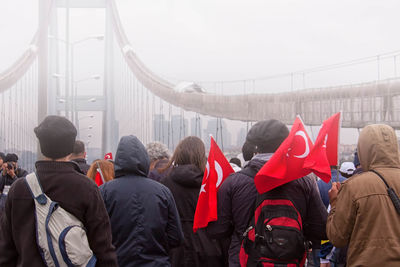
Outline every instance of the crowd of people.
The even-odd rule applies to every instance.
[[[197,232],[193,231],[194,216],[207,162],[205,146],[202,140],[194,136],[185,137],[171,154],[163,143],[155,142],[145,145],[134,135],[121,137],[114,159],[99,159],[87,164],[84,143],[76,139],[77,130],[69,120],[60,116],[47,116],[34,130],[39,142],[43,158],[35,163],[35,173],[44,194],[83,224],[91,251],[95,257],[83,265],[69,261],[67,254],[60,258],[71,264],[66,266],[211,266],[338,266],[400,266],[400,211],[396,207],[396,197],[400,192],[400,163],[397,137],[393,129],[386,125],[368,125],[361,131],[353,162],[343,162],[339,168],[331,168],[332,179],[328,184],[312,174],[280,186],[260,196],[254,183],[254,176],[270,158],[289,134],[288,126],[277,120],[258,121],[248,132],[240,157],[228,160],[235,171],[219,186],[216,204],[219,218]],[[57,253],[51,244],[49,253],[40,244],[41,230],[36,217],[37,207],[43,200],[33,194],[26,181],[27,172],[18,165],[18,155],[0,153],[0,267],[18,266],[35,267],[48,266],[48,262],[55,262],[54,266],[65,266],[57,261]],[[266,211],[259,207],[261,201],[288,199],[299,215],[301,234],[304,239],[304,251],[298,251],[299,258],[290,263],[281,258],[271,258],[263,242],[276,243],[283,249],[291,245],[275,234],[264,236],[255,231],[254,237],[250,234],[256,220],[254,216]],[[280,204],[273,209],[282,209],[282,217],[291,217]],[[244,246],[244,238],[253,239],[254,245]],[[48,239],[50,230],[44,227]],[[60,243],[61,248],[69,245]]]

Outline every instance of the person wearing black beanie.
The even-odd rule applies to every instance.
[[[58,159],[63,158],[67,156],[73,152],[75,141],[77,135],[77,131],[75,127],[69,120],[64,117],[56,116],[47,116],[40,125],[35,128],[34,131],[36,135],[39,140],[41,151],[44,156],[51,159]]]
[[[84,175],[76,163],[69,161],[69,155],[72,153],[77,133],[75,126],[65,117],[57,116],[47,116],[34,130],[40,144],[41,151],[45,158],[35,163],[35,173],[43,191],[52,201],[56,202],[64,209],[73,215],[83,223],[90,247],[97,259],[96,266],[118,267],[115,249],[112,244],[110,221],[97,185]],[[25,179],[17,179],[10,190],[6,202],[6,207],[0,222],[1,235],[0,242],[0,251],[8,253],[0,253],[0,266],[44,266],[43,260],[37,244],[36,233],[35,204]]]
[[[256,174],[273,155],[273,154],[287,137],[289,133],[287,126],[280,121],[273,119],[258,122],[252,126],[247,135],[246,140],[246,146],[250,147],[249,153],[252,157],[246,166],[240,171],[230,175],[221,185],[218,190],[217,194],[218,204],[217,202],[218,220],[208,224],[207,231],[211,236],[220,240],[225,237],[230,240],[229,253],[229,267],[240,267],[239,256],[243,234],[249,226],[248,224],[254,213],[254,204],[258,195],[254,182],[254,178]],[[284,198],[285,195],[289,195],[294,196],[292,202],[298,208],[299,212],[304,220],[311,224],[305,227],[309,240],[322,240],[319,238],[326,238],[325,225],[327,214],[325,207],[322,202],[315,181],[310,177],[303,177],[274,189],[276,196]]]

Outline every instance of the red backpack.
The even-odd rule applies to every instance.
[[[302,220],[300,214],[289,198],[274,197],[271,191],[257,197],[255,208],[254,215],[249,224],[249,226],[243,235],[243,239],[239,257],[241,266],[254,267],[258,266],[263,267],[285,266],[290,267],[304,266],[306,255],[306,243],[303,234]]]

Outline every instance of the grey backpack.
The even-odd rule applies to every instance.
[[[43,191],[38,178],[34,172],[26,176],[25,180],[34,200],[35,206],[36,234],[37,243],[42,257],[46,265],[50,267],[73,267],[80,266],[91,267],[96,265],[96,258],[90,248],[84,227],[81,221],[61,207],[58,203],[51,200]]]

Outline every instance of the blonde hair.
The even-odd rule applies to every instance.
[[[114,164],[111,162],[107,160],[95,160],[91,165],[87,173],[87,175],[91,180],[95,181],[95,179],[97,172],[97,168],[100,168],[104,178],[105,182],[107,182],[115,178],[114,169]]]

